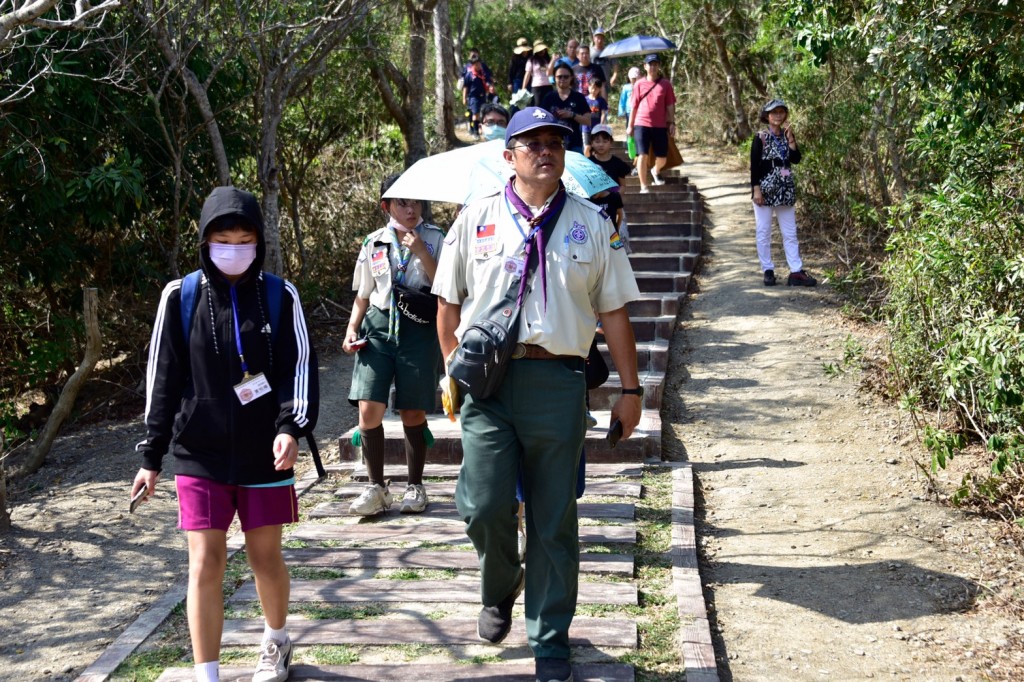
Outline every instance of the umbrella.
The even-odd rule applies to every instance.
[[[677,49],[676,45],[667,39],[655,36],[641,35],[635,35],[609,44],[600,52],[600,58],[615,58],[639,55]]]
[[[384,193],[384,198],[400,198],[439,201],[462,204],[500,190],[514,172],[502,155],[505,145],[503,140],[493,140],[423,158],[414,164]],[[615,187],[617,183],[598,166],[579,153],[566,151],[565,168],[562,179],[568,191],[586,198],[606,189]]]

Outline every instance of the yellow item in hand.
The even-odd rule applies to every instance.
[[[444,412],[452,422],[456,421],[456,413],[459,408],[459,393],[458,384],[446,374],[440,378],[440,386],[442,393],[442,405]]]

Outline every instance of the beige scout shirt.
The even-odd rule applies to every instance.
[[[354,270],[352,287],[358,297],[369,299],[371,304],[384,311],[390,310],[391,290],[393,281],[401,261],[401,236],[387,226],[369,234],[363,241]],[[417,228],[430,253],[437,261],[445,235],[439,227],[422,222]],[[413,254],[407,266],[404,283],[408,286],[415,288],[432,285],[419,258]]]
[[[639,297],[640,293],[622,243],[606,215],[590,202],[570,194],[546,247],[547,289],[547,308],[545,312],[539,268],[535,268],[521,311],[519,342],[542,346],[553,354],[586,357],[595,332],[597,313],[616,310]],[[459,339],[477,315],[504,296],[519,264],[523,262],[524,236],[513,220],[513,213],[524,231],[528,229],[527,221],[500,193],[472,203],[463,210],[446,237],[432,291],[450,303],[462,305],[460,325],[455,334]]]

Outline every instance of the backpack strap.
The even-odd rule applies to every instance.
[[[182,328],[187,350],[190,336],[192,319],[199,296],[201,286],[202,274],[201,269],[190,273],[183,278],[180,291],[181,295],[181,303],[180,307]]]
[[[271,343],[276,344],[283,303],[284,281],[282,278],[268,272],[262,272],[261,276],[264,283],[268,308],[268,312],[271,329]]]

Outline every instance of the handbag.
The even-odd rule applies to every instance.
[[[606,382],[611,374],[608,366],[599,350],[595,336],[590,348],[585,364],[585,378],[587,391],[597,388]]]
[[[668,149],[665,163],[663,170],[674,168],[680,166],[684,161],[674,139],[671,137],[668,138]],[[654,167],[655,159],[653,148],[648,150],[648,160],[650,169]]]
[[[414,288],[393,281],[392,285],[395,295],[396,308],[406,317],[416,323],[424,325],[434,325],[436,321],[438,307],[436,295],[430,293],[428,287]]]

